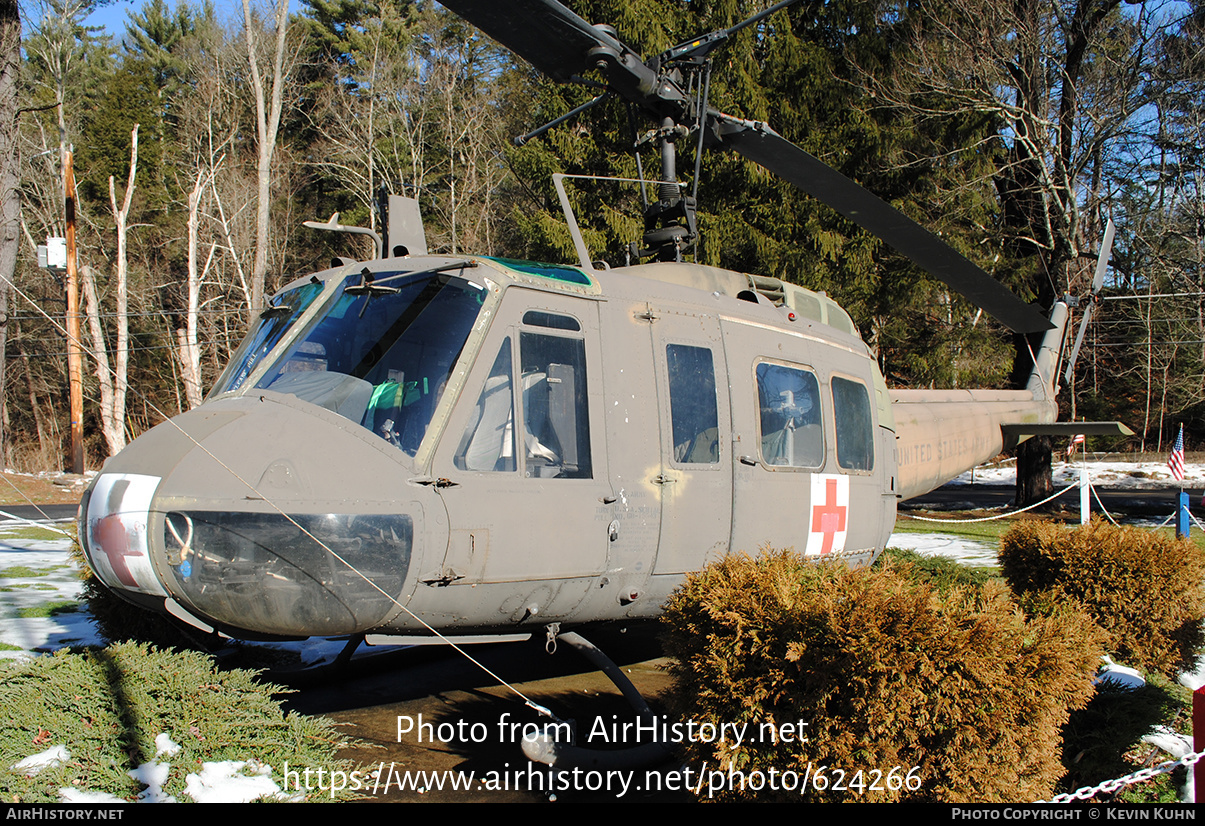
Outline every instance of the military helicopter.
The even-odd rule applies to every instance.
[[[655,121],[661,154],[658,197],[645,212],[646,233],[632,257],[653,261],[612,269],[594,265],[570,209],[565,211],[580,259],[576,264],[542,264],[471,255],[426,255],[422,238],[387,236],[375,261],[346,261],[291,283],[274,295],[202,405],[148,431],[107,462],[80,502],[80,542],[97,576],[126,599],[206,629],[252,640],[374,633],[404,637],[438,632],[440,641],[536,632],[548,626],[654,617],[686,574],[732,551],[791,546],[811,556],[868,563],[883,549],[894,524],[897,502],[930,490],[1054,421],[1057,370],[1068,310],[1059,302],[1047,320],[926,230],[768,128],[709,109],[700,79],[710,52],[741,26],[695,39],[645,62],[607,27],[590,25],[554,0],[444,0],[449,7],[559,81],[598,71],[607,95],[622,96]],[[881,237],[1019,333],[1045,332],[1025,390],[890,391],[850,317],[828,297],[774,278],[727,271],[682,260],[695,242],[694,197],[683,194],[675,171],[675,142],[689,136],[703,145],[739,153],[798,185]]]

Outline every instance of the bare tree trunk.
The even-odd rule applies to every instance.
[[[257,224],[256,249],[252,272],[251,303],[248,309],[248,324],[253,323],[263,304],[268,263],[268,240],[270,221],[271,166],[275,150],[281,116],[283,89],[285,82],[284,60],[288,17],[288,0],[277,0],[275,29],[276,38],[270,96],[265,92],[264,79],[261,74],[253,20],[249,0],[243,0],[246,45],[256,112],[258,154],[257,177]]]
[[[202,393],[198,323],[201,283],[202,279],[197,263],[199,218],[201,197],[207,184],[207,170],[198,170],[194,186],[188,197],[188,307],[185,327],[175,331],[177,340],[177,352],[188,408],[192,409],[200,404],[203,398]]]
[[[1052,438],[1048,436],[1034,436],[1021,443],[1017,449],[1017,471],[1015,497],[1015,503],[1018,507],[1029,505],[1049,497],[1053,491],[1053,484],[1051,471],[1052,449]]]
[[[100,303],[96,288],[94,273],[90,267],[83,267],[83,284],[87,314],[97,366],[97,375],[100,383],[102,427],[110,455],[114,455],[126,446],[125,414],[128,385],[129,343],[127,247],[128,217],[134,191],[137,167],[139,125],[135,123],[131,135],[131,155],[129,173],[122,205],[117,204],[114,177],[109,177],[110,202],[117,231],[117,247],[115,279],[117,332],[111,371],[100,315]]]
[[[113,372],[111,368],[100,315],[100,303],[95,281],[95,274],[90,266],[86,265],[81,268],[81,283],[84,296],[85,310],[92,342],[92,354],[97,366],[96,373],[99,385],[102,427],[111,455],[115,454],[124,444],[124,430],[116,436],[113,418],[114,394]]]
[[[5,425],[7,329],[11,283],[14,276],[20,240],[20,211],[17,115],[17,78],[20,65],[21,27],[18,3],[14,0],[1,0],[0,5],[0,470],[6,462],[8,435]]]

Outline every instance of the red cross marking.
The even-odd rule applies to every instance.
[[[823,543],[820,554],[826,554],[831,552],[835,539],[835,534],[846,530],[846,518],[848,507],[837,504],[837,479],[827,479],[825,500],[824,504],[817,504],[813,506],[812,532],[823,532]]]
[[[140,586],[129,569],[125,557],[130,556],[142,556],[138,549],[130,549],[127,531],[118,514],[111,514],[97,521],[93,528],[93,533],[98,543],[108,558],[114,573],[123,584],[132,587]]]

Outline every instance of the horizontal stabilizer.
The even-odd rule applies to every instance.
[[[1134,435],[1134,431],[1124,424],[1115,422],[1061,422],[1042,424],[1010,424],[1000,425],[1005,436],[1033,436],[1037,435],[1066,436],[1084,435],[1089,436],[1127,436]]]

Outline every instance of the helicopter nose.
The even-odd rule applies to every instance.
[[[298,637],[355,633],[374,628],[398,612],[414,546],[415,524],[422,512],[421,491],[406,483],[413,473],[407,456],[370,432],[344,420],[307,411],[302,404],[230,399],[214,401],[147,432],[105,465],[80,504],[80,541],[90,565],[102,582],[137,603],[160,608],[238,636]],[[386,500],[383,491],[406,491],[401,500]],[[336,471],[340,466],[350,469],[345,478]]]

